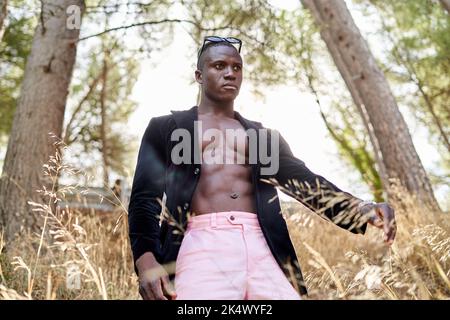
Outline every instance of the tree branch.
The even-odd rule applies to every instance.
[[[121,26],[107,29],[101,32],[80,38],[78,41],[82,41],[90,38],[99,36],[110,32],[124,29],[128,29],[134,27],[142,26],[147,25],[153,25],[165,23],[187,23],[193,25],[197,28],[203,31],[213,31],[222,30],[230,27],[226,26],[214,28],[204,28],[194,21],[183,19],[163,19],[161,20],[151,21],[147,21],[138,23],[134,23],[129,25]]]
[[[72,125],[75,119],[75,116],[80,112],[81,108],[84,103],[90,96],[96,87],[101,77],[101,73],[99,73],[89,86],[88,92],[85,95],[81,100],[73,112],[69,121],[66,127],[66,128],[63,141],[67,145],[69,145],[71,141],[69,141],[72,130]]]

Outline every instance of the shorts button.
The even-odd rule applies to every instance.
[[[235,220],[235,218],[232,214],[232,216],[230,216],[230,220],[233,220],[231,221]]]

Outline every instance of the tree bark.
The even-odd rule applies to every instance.
[[[0,41],[1,43],[4,34],[5,28],[5,20],[7,16],[7,7],[8,1],[6,0],[0,0]]]
[[[53,184],[50,178],[44,175],[43,165],[48,163],[50,157],[55,155],[57,147],[49,136],[50,132],[60,139],[68,90],[76,57],[76,49],[79,36],[79,28],[71,29],[67,28],[67,15],[66,10],[68,6],[75,5],[79,7],[81,16],[84,11],[84,0],[48,0],[42,2],[42,12],[33,40],[31,52],[28,58],[20,94],[6,153],[2,177],[0,181],[0,221],[5,230],[6,239],[11,239],[22,227],[26,229],[37,227],[37,215],[26,202],[32,200],[39,203],[44,203],[44,197],[35,191],[43,188],[52,189]]]
[[[106,103],[107,88],[108,70],[108,61],[109,59],[108,54],[105,50],[102,72],[101,80],[102,84],[100,95],[101,118],[100,133],[100,137],[102,145],[103,174],[103,182],[105,189],[109,189],[109,170],[108,147],[108,140],[106,126],[107,128]]]
[[[434,196],[431,184],[414,147],[410,134],[386,79],[354,21],[343,0],[328,1],[324,0],[301,0],[304,6],[310,10],[316,22],[322,30],[321,35],[326,44],[328,49],[351,93],[356,105],[365,106],[361,111],[364,120],[364,109],[371,125],[379,147],[386,172],[387,179],[389,183],[396,180],[421,202],[433,210],[439,210],[438,204]],[[387,185],[388,197],[392,200],[398,200],[390,185]]]
[[[440,0],[441,3],[444,8],[447,12],[449,15],[450,13],[450,0]]]

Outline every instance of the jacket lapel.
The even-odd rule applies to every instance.
[[[193,137],[197,137],[194,134],[194,121],[198,120],[197,105],[187,110],[177,111],[170,110],[173,115],[177,128],[186,130],[189,132],[191,148],[191,150],[195,150],[194,145],[195,142]],[[194,152],[191,152],[191,164],[194,164]]]
[[[252,129],[256,131],[256,138],[257,148],[256,146],[257,154],[257,160],[256,164],[251,164],[253,177],[253,181],[256,185],[259,180],[260,164],[259,150],[260,142],[259,132],[258,129],[262,128],[262,124],[251,121],[243,117],[239,112],[235,111],[235,118],[241,123],[245,130]]]

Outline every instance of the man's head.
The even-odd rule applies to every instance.
[[[242,59],[237,49],[229,42],[225,40],[221,41],[208,42],[203,45],[198,58],[197,67],[195,74],[196,80],[202,87],[203,94],[212,100],[216,101],[225,102],[233,100],[237,97],[242,81]]]

